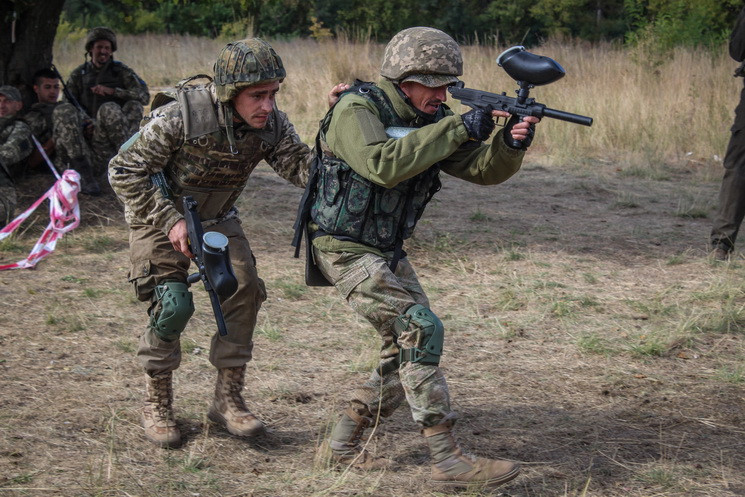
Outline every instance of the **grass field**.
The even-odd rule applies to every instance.
[[[127,229],[114,197],[82,198],[83,224],[62,240],[57,251],[35,269],[0,273],[0,388],[0,496],[252,496],[368,496],[653,497],[729,497],[745,495],[745,260],[740,252],[726,265],[708,259],[707,241],[721,173],[721,160],[740,83],[729,76],[735,65],[723,55],[681,51],[658,61],[612,47],[550,44],[533,50],[557,58],[568,72],[565,80],[535,90],[536,99],[553,107],[595,117],[590,129],[563,123],[542,123],[522,170],[504,185],[480,188],[448,177],[406,248],[447,334],[443,364],[459,420],[455,429],[464,447],[477,455],[518,460],[524,468],[521,477],[491,493],[478,489],[447,492],[428,483],[429,453],[408,411],[401,409],[378,428],[369,447],[396,462],[394,471],[365,474],[327,469],[316,456],[317,447],[343,405],[350,386],[363,379],[376,360],[377,340],[369,326],[351,312],[333,289],[307,288],[302,281],[303,261],[292,258],[291,229],[300,192],[263,166],[256,170],[238,203],[269,297],[259,316],[254,359],[249,365],[245,398],[269,428],[268,435],[254,442],[234,438],[205,419],[216,376],[206,355],[214,325],[205,293],[195,288],[197,310],[184,335],[184,362],[175,375],[175,411],[186,442],[180,450],[159,450],[144,440],[137,416],[144,393],[144,379],[133,352],[146,323],[145,306],[136,301],[127,282]],[[356,76],[373,80],[382,47],[374,44],[275,43],[289,70],[280,101],[307,141],[323,111],[323,96],[334,82]],[[119,56],[156,87],[169,85],[188,73],[207,71],[220,42],[171,37],[122,38]],[[509,92],[513,85],[493,62],[501,47],[467,47],[467,86]],[[22,259],[46,223],[44,210],[30,220],[25,234],[0,244],[0,261]],[[22,205],[30,205],[52,182],[48,175],[33,175],[22,181]],[[61,47],[56,62],[64,74],[81,61],[79,46]]]

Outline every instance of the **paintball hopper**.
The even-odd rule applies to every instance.
[[[237,279],[232,269],[229,256],[228,247],[228,240],[226,236],[218,232],[211,231],[204,233],[202,243],[205,273],[209,282],[221,299],[226,299],[236,292],[238,285]]]
[[[509,76],[519,82],[532,86],[538,86],[552,83],[560,79],[565,75],[565,71],[560,64],[551,58],[534,54],[525,50],[524,46],[514,46],[504,51],[496,60],[497,64],[505,70]]]

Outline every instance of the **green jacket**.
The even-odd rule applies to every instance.
[[[391,188],[437,164],[443,172],[470,182],[483,185],[498,184],[508,179],[519,170],[524,155],[523,151],[511,149],[504,144],[500,129],[494,136],[491,144],[480,144],[469,140],[466,129],[460,116],[447,109],[445,117],[436,123],[425,125],[398,139],[389,139],[379,118],[379,111],[371,101],[361,96],[350,94],[340,99],[334,108],[330,124],[324,138],[324,145],[337,157],[343,160],[357,173],[371,182],[387,188]],[[392,82],[384,80],[377,84],[387,95],[400,118],[414,127],[423,125],[422,119],[403,98]],[[317,237],[313,242],[317,248],[326,251],[379,252],[374,249],[354,242],[337,240],[329,236]]]

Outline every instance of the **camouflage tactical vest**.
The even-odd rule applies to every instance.
[[[217,115],[218,107],[213,98],[212,85],[179,86],[173,97],[179,101],[184,127],[184,144],[173,156],[164,170],[170,189],[177,198],[175,203],[179,212],[183,208],[181,200],[182,196],[191,195],[198,203],[198,211],[202,220],[221,218],[228,213],[243,190],[253,169],[280,140],[281,127],[279,114],[275,107],[263,130],[250,129],[245,123],[234,127],[236,154],[231,151],[224,126],[220,126]]]
[[[322,232],[343,240],[350,240],[377,248],[382,251],[389,251],[410,237],[427,204],[440,188],[439,169],[437,164],[392,188],[386,188],[375,184],[358,174],[344,161],[332,155],[325,141],[325,133],[328,129],[332,114],[330,111],[321,123],[321,145],[318,182],[310,215]],[[364,83],[350,89],[374,103],[380,113],[380,119],[385,128],[393,126],[409,126],[396,113],[391,102],[382,90],[371,83]],[[445,117],[442,108],[435,117],[435,122]]]
[[[86,89],[82,94],[80,99],[80,103],[88,112],[91,117],[95,118],[97,112],[101,105],[111,101],[123,106],[127,102],[112,95],[105,96],[94,94],[87,89],[100,84],[112,88],[120,88],[124,86],[123,77],[123,64],[117,60],[112,60],[100,69],[95,68],[92,63],[88,62],[85,66],[81,75],[82,88]]]

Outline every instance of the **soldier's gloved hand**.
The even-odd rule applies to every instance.
[[[474,109],[461,116],[470,139],[477,141],[483,141],[487,139],[493,131],[495,127],[495,123],[492,117],[491,113],[478,109]]]
[[[505,125],[503,135],[505,143],[509,148],[526,151],[531,144],[535,133],[535,125],[531,123],[527,129],[527,134],[523,140],[515,140],[512,135],[512,130],[515,125],[520,122],[519,116],[512,115]]]

